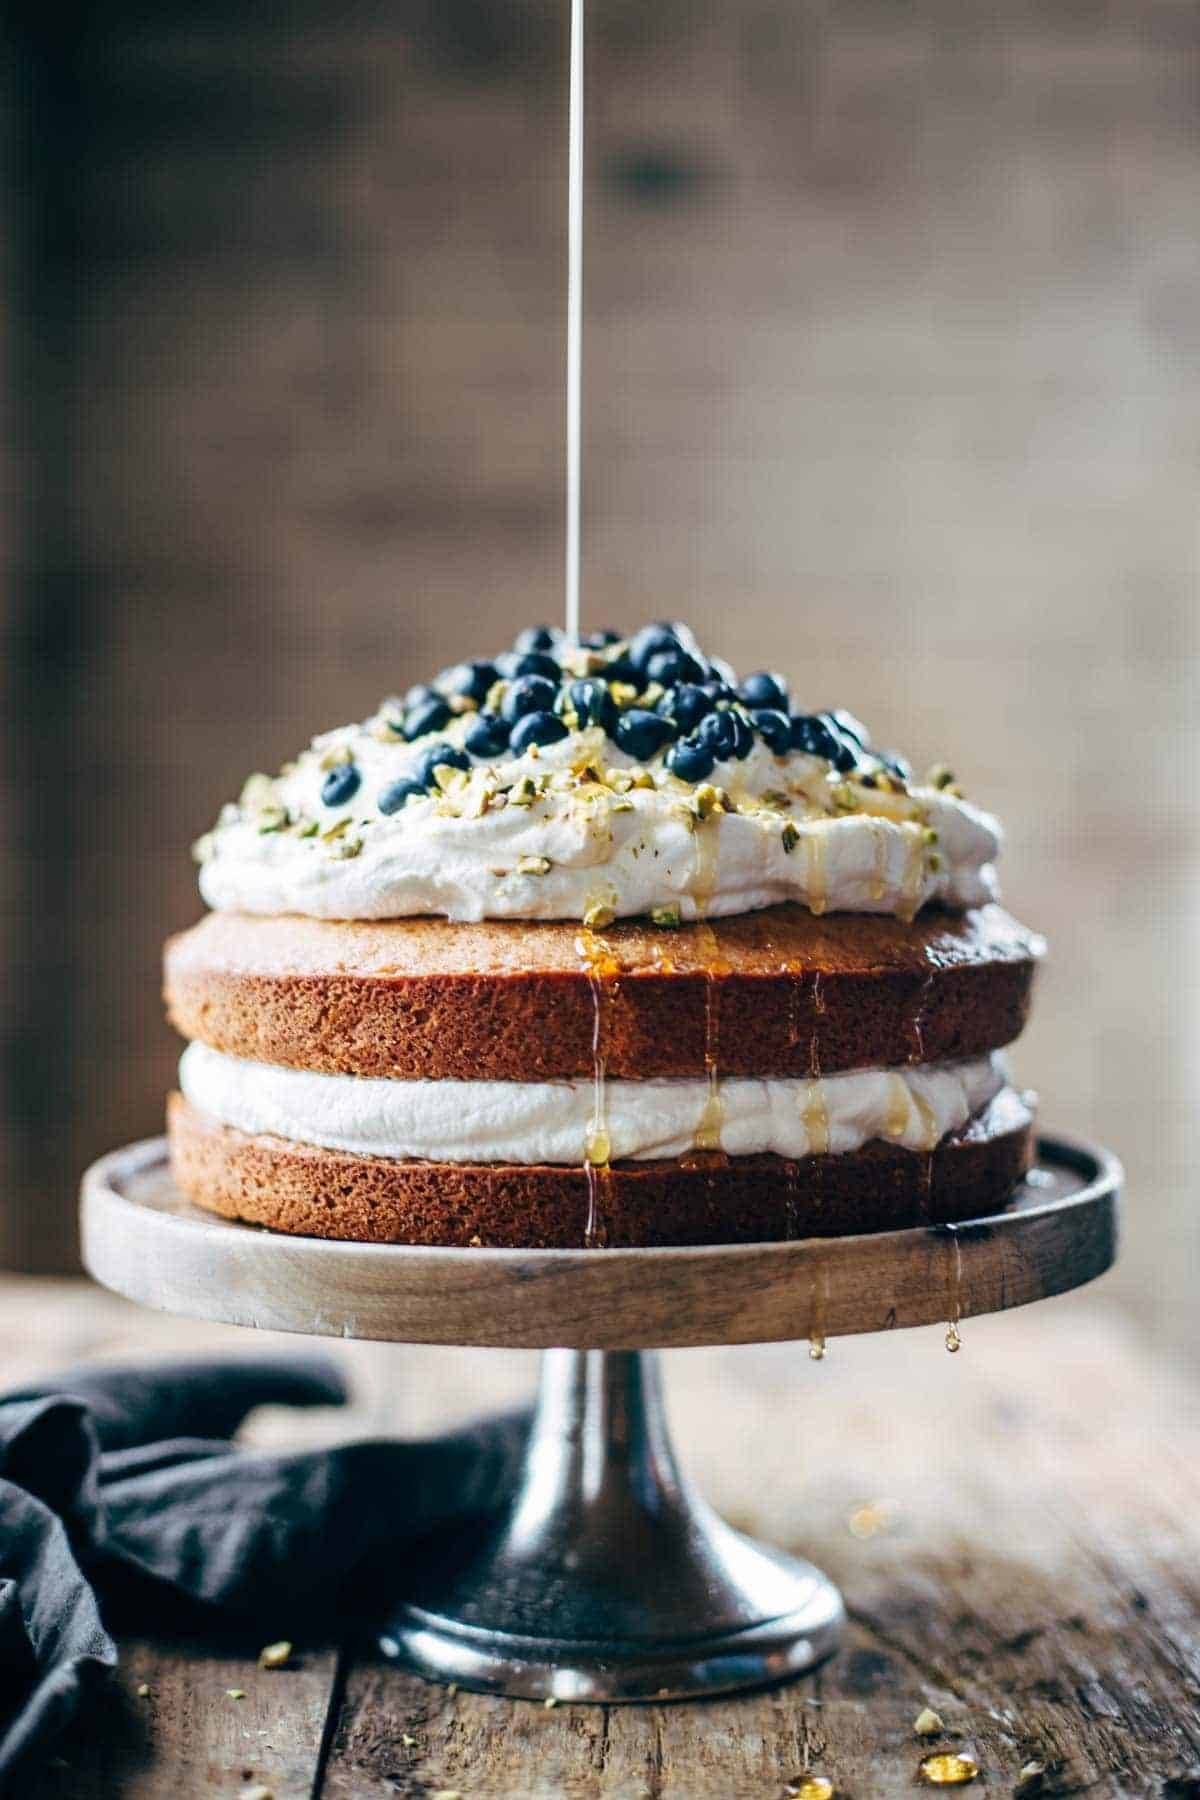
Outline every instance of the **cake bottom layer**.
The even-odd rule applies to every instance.
[[[172,1168],[178,1184],[193,1202],[215,1213],[291,1234],[369,1242],[517,1248],[580,1248],[587,1240],[611,1247],[694,1245],[842,1235],[964,1220],[999,1210],[1007,1203],[1031,1159],[1033,1115],[1029,1101],[1007,1087],[930,1154],[874,1140],[858,1151],[791,1160],[768,1154],[740,1157],[701,1152],[681,1160],[620,1163],[590,1176],[582,1167],[396,1161],[323,1149],[271,1136],[252,1136],[212,1120],[176,1093],[169,1102],[168,1122]]]

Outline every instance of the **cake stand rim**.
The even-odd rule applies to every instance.
[[[109,1153],[90,1167],[82,1184],[82,1228],[84,1265],[101,1284],[161,1311],[311,1335],[495,1347],[628,1349],[831,1337],[978,1316],[1068,1291],[1101,1275],[1115,1260],[1122,1166],[1112,1151],[1069,1136],[1040,1134],[1038,1164],[1068,1168],[1085,1183],[1078,1191],[951,1225],[915,1226],[889,1232],[747,1244],[534,1250],[379,1244],[289,1236],[200,1212],[169,1211],[123,1192],[123,1185],[166,1168],[166,1139],[150,1137]],[[876,1278],[890,1267],[905,1274],[907,1286],[891,1306],[877,1284],[854,1277],[874,1269]],[[1069,1248],[1078,1258],[1070,1267],[1061,1258]]]

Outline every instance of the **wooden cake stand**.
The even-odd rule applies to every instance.
[[[190,1206],[171,1182],[161,1138],[113,1152],[90,1169],[83,1184],[83,1256],[92,1276],[117,1292],[161,1310],[260,1328],[385,1341],[543,1348],[543,1376],[522,1478],[505,1516],[486,1534],[463,1534],[445,1555],[427,1558],[379,1639],[383,1651],[431,1678],[513,1695],[607,1702],[694,1696],[758,1685],[806,1670],[835,1649],[844,1610],[837,1588],[812,1565],[753,1542],[725,1525],[678,1475],[667,1433],[652,1348],[803,1339],[820,1355],[827,1337],[946,1321],[953,1346],[958,1320],[1059,1294],[1099,1276],[1115,1258],[1120,1165],[1107,1152],[1044,1137],[1037,1165],[1006,1212],[966,1223],[844,1238],[693,1248],[527,1251],[372,1245],[290,1237],[222,1220]]]

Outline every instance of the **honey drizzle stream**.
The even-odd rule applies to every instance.
[[[942,1229],[948,1234],[951,1248],[948,1276],[948,1322],[945,1337],[945,1345],[948,1352],[957,1353],[962,1343],[959,1327],[961,1312],[962,1260],[961,1244],[957,1224],[945,1224]]]
[[[730,973],[730,965],[723,955],[715,932],[704,918],[715,886],[717,870],[719,815],[714,813],[708,820],[696,822],[696,862],[690,890],[697,912],[695,931],[697,947],[703,959],[705,982],[705,1025],[704,1062],[707,1081],[707,1094],[695,1137],[695,1150],[720,1153],[724,1105],[719,1086],[719,978]]]
[[[613,997],[620,966],[609,945],[586,927],[576,937],[576,947],[589,983],[593,1005],[593,1070],[594,1092],[593,1114],[585,1142],[584,1167],[588,1192],[588,1207],[584,1233],[584,1248],[604,1248],[607,1242],[607,1219],[612,1198],[611,1149],[607,1118],[606,1089],[606,1060]]]

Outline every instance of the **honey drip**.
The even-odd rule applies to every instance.
[[[821,1265],[814,1271],[812,1285],[811,1317],[809,1331],[809,1355],[812,1360],[819,1361],[824,1359],[826,1352],[826,1315],[828,1295],[828,1271]]]
[[[606,1065],[612,999],[620,966],[607,943],[585,928],[576,938],[576,947],[588,979],[593,1003],[593,1071],[594,1093],[593,1113],[585,1140],[584,1165],[588,1191],[588,1208],[584,1233],[584,1248],[603,1248],[607,1241],[607,1219],[611,1206],[612,1180],[610,1165],[611,1146],[607,1120]]]
[[[695,835],[696,861],[689,890],[696,908],[695,940],[702,959],[705,979],[705,1030],[704,1053],[707,1093],[695,1136],[694,1149],[705,1152],[720,1152],[724,1105],[719,1086],[719,979],[730,972],[730,965],[723,955],[716,934],[704,918],[715,886],[717,868],[719,815],[714,812],[707,821],[698,821]]]
[[[913,1017],[910,1028],[913,1042],[913,1062],[922,1063],[926,1060],[924,1040],[924,1020],[932,987],[935,977],[935,971],[931,968],[923,978],[921,987],[918,993]]]
[[[818,917],[826,911],[827,897],[827,878],[826,865],[827,847],[821,826],[817,824],[807,835],[808,864],[809,910]]]
[[[705,1030],[704,1059],[707,1084],[707,1093],[695,1138],[695,1149],[711,1152],[720,1151],[724,1108],[719,1082],[720,994],[718,984],[719,978],[729,973],[730,966],[722,955],[715,932],[705,923],[697,926],[698,941],[704,960],[705,984]]]
[[[830,1139],[828,1112],[822,1086],[818,1079],[807,1083],[805,1087],[801,1115],[807,1139],[807,1154],[812,1155],[829,1153]]]
[[[943,1228],[948,1235],[951,1250],[948,1273],[948,1321],[945,1339],[946,1350],[951,1353],[957,1353],[961,1346],[962,1341],[959,1329],[961,1308],[962,1261],[961,1246],[957,1225],[947,1224]]]
[[[884,1128],[884,1135],[891,1140],[900,1140],[907,1126],[910,1113],[910,1097],[909,1090],[902,1076],[893,1072],[889,1079],[890,1083],[890,1094]]]
[[[877,902],[882,899],[886,891],[889,853],[889,840],[886,828],[879,824],[872,822],[870,828],[872,834],[874,853],[874,863],[873,876],[868,890],[872,900]]]
[[[923,827],[910,823],[903,827],[907,843],[907,858],[895,915],[903,922],[908,923],[912,921],[920,907],[924,880],[925,864]]]
[[[914,1091],[911,1095],[911,1100],[920,1118],[922,1129],[922,1149],[932,1152],[940,1136],[938,1122],[931,1106],[920,1094]]]

